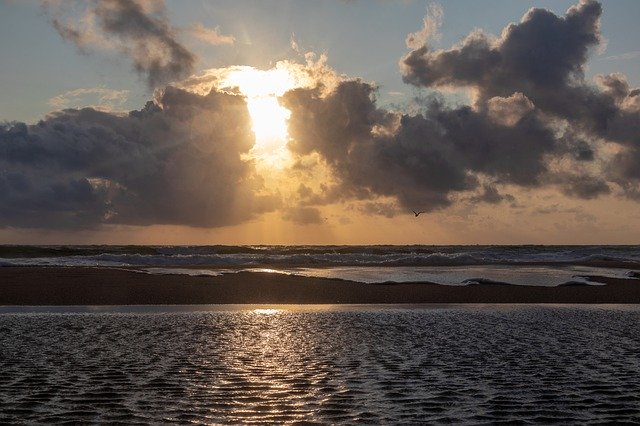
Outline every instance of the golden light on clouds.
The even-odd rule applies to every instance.
[[[286,146],[289,137],[287,125],[291,112],[280,105],[278,98],[287,91],[300,86],[304,83],[284,63],[280,63],[275,68],[268,70],[261,70],[251,67],[235,67],[226,74],[219,85],[221,89],[230,88],[236,88],[246,97],[248,110],[252,120],[252,126],[255,137],[255,144],[250,153],[251,157],[269,167],[282,168],[288,165],[292,159]]]
[[[287,148],[289,138],[288,121],[292,113],[280,104],[279,97],[283,96],[287,91],[298,88],[319,88],[322,94],[332,91],[341,78],[326,65],[327,56],[308,53],[305,57],[305,64],[285,60],[277,62],[273,68],[265,70],[258,69],[250,66],[232,66],[205,70],[176,84],[177,87],[202,96],[208,94],[212,89],[246,97],[247,106],[252,122],[252,127],[255,137],[255,144],[246,159],[256,160],[257,168],[284,170],[293,163],[291,154]]]

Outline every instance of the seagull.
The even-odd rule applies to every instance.
[[[425,213],[427,212],[425,211],[421,211],[417,212],[412,210],[413,214],[414,212],[415,217],[418,217],[420,214]]]

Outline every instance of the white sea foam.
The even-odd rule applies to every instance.
[[[577,266],[534,266],[500,265],[481,265],[479,266],[433,267],[368,267],[364,266],[350,267],[296,268],[265,268],[219,269],[163,268],[143,268],[136,271],[145,273],[164,275],[213,276],[242,272],[259,273],[269,273],[307,277],[339,279],[370,284],[393,282],[397,283],[420,282],[429,282],[445,285],[462,286],[467,285],[496,283],[535,286],[556,286],[569,283],[599,285],[597,281],[591,281],[588,277],[602,277],[632,279],[630,271],[624,269]]]
[[[473,283],[500,282],[523,285],[555,285],[571,282],[586,282],[585,276],[594,275],[612,277],[626,277],[626,270],[597,267],[603,261],[622,262],[632,268],[640,263],[640,246],[0,246],[0,266],[131,267],[152,274],[204,275],[212,276],[245,270],[282,273],[318,277],[337,278],[368,283],[426,281],[450,285],[463,285]],[[592,267],[577,266],[591,263]]]
[[[427,267],[342,267],[320,268],[299,268],[276,270],[271,272],[291,274],[300,276],[341,279],[365,283],[404,282],[429,282],[446,285],[463,285],[489,283],[504,283],[518,285],[541,286],[555,286],[568,283],[599,284],[588,279],[591,276],[630,279],[627,269],[574,266],[525,266],[503,265],[481,265],[479,266]],[[249,268],[248,271],[259,272]]]
[[[221,270],[202,269],[180,268],[147,268],[139,271],[142,272],[155,275],[175,275],[198,276],[219,276],[226,272]]]

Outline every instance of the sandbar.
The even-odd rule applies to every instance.
[[[352,304],[487,303],[539,303],[640,304],[640,279],[594,278],[605,285],[585,285],[548,287],[490,284],[459,286],[448,286],[429,283],[404,283],[366,284],[334,279],[314,278],[255,272],[241,272],[210,277],[175,275],[151,275],[124,269],[73,267],[1,267],[0,272],[0,305],[141,305],[182,304]]]

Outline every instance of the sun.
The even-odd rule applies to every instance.
[[[224,76],[220,85],[221,89],[237,88],[246,98],[248,110],[252,121],[252,126],[255,137],[255,144],[251,151],[250,156],[270,167],[283,168],[290,162],[290,154],[287,148],[288,134],[288,120],[291,114],[289,110],[280,105],[278,98],[287,91],[300,86],[299,82],[294,73],[285,66],[279,65],[269,70],[260,70],[249,66],[235,67]]]

